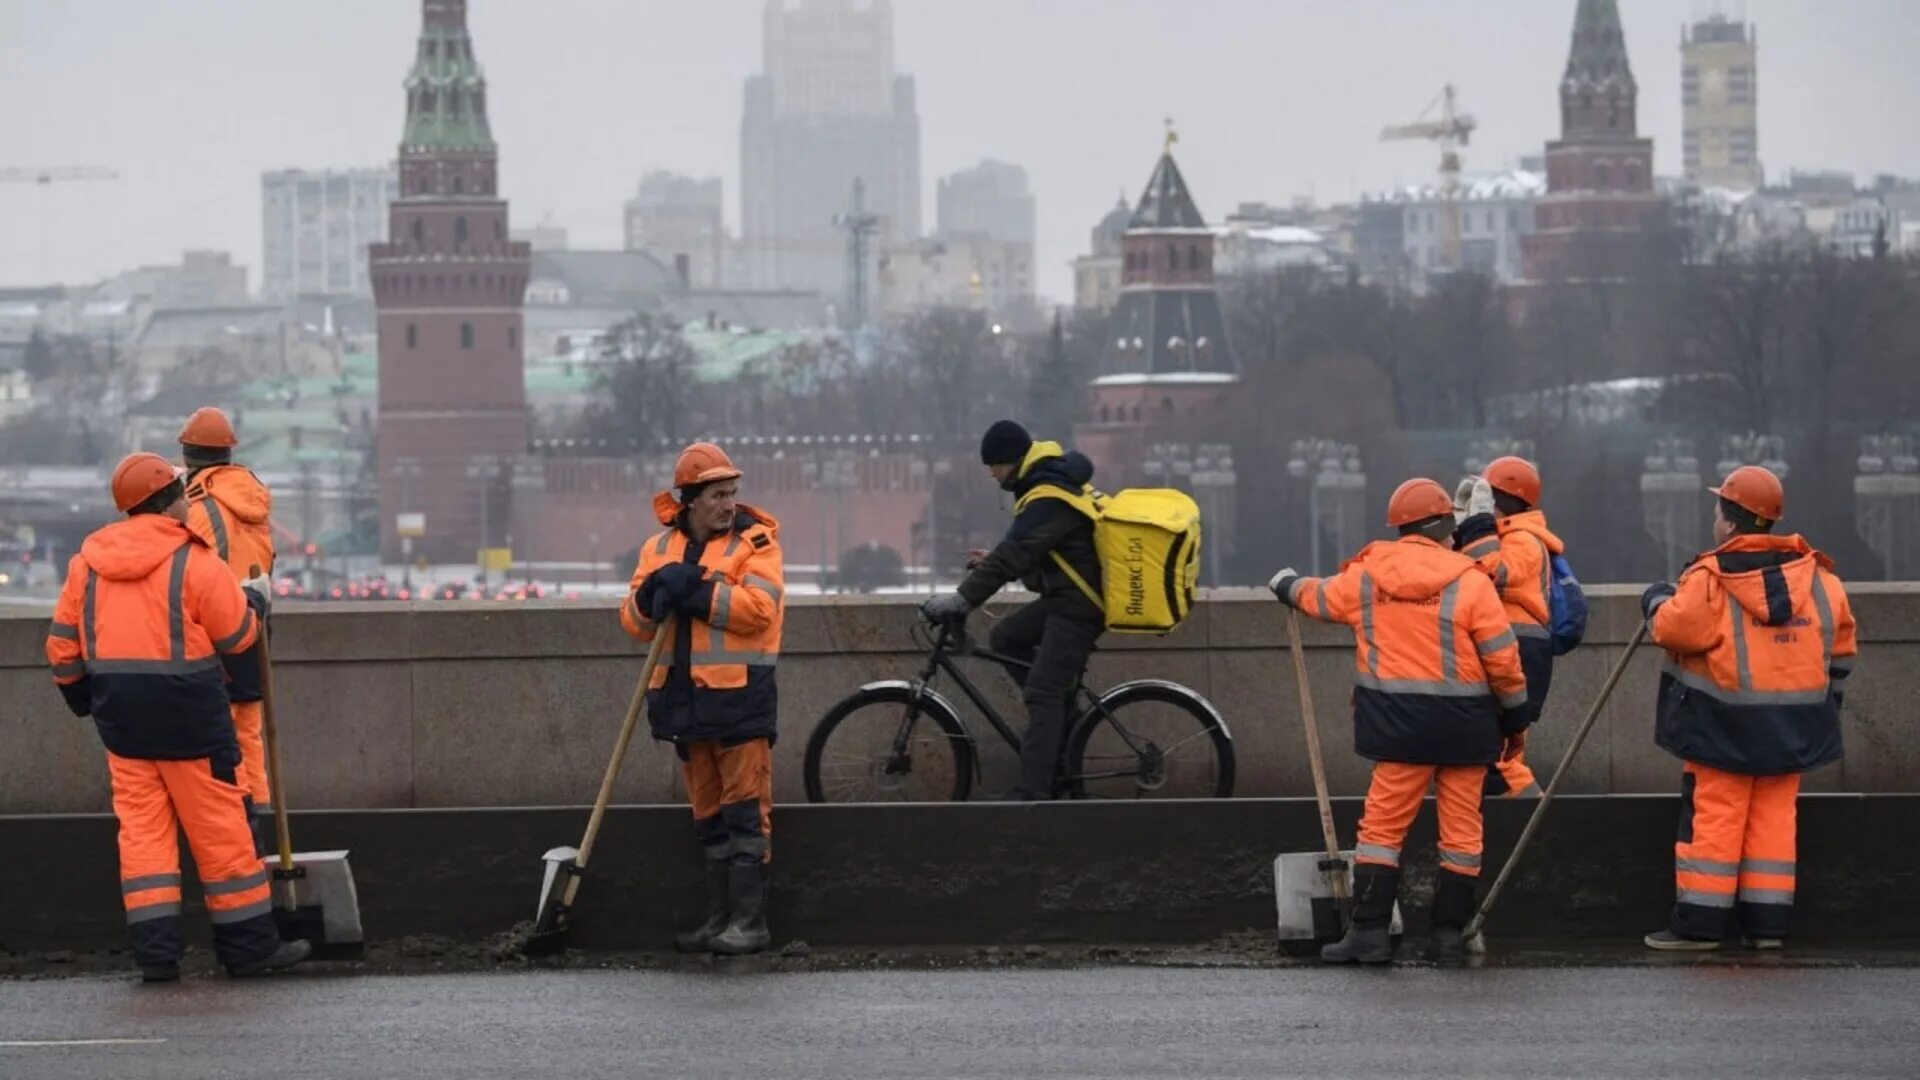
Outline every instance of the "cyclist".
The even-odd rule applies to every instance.
[[[1000,487],[1016,496],[1014,521],[992,551],[977,553],[957,591],[928,600],[921,610],[931,622],[959,622],[1011,581],[1018,580],[1038,597],[998,622],[990,635],[989,648],[1032,666],[1007,665],[1009,673],[1022,689],[1029,722],[1020,746],[1020,781],[1007,798],[1021,802],[1055,797],[1057,765],[1072,703],[1071,695],[1105,626],[1104,612],[1059,565],[1071,566],[1097,595],[1101,580],[1092,519],[1049,491],[1079,494],[1088,487],[1095,469],[1087,457],[1050,441],[1034,441],[1020,424],[1004,418],[991,425],[982,438],[980,458]]]

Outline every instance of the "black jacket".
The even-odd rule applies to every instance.
[[[1086,604],[1091,617],[1100,618],[1099,608],[1054,561],[1051,554],[1057,551],[1097,594],[1101,588],[1101,566],[1094,546],[1094,522],[1064,500],[1038,497],[1019,510],[1003,539],[962,581],[957,590],[974,608],[982,605],[1007,583],[1019,579],[1026,588],[1043,597],[1075,597]],[[1057,443],[1037,442],[1008,487],[1017,500],[1037,487],[1047,484],[1078,493],[1091,481],[1095,466],[1080,452],[1063,450]]]

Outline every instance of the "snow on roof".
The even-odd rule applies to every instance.
[[[1281,245],[1300,245],[1317,246],[1326,244],[1325,236],[1315,230],[1299,226],[1273,225],[1241,229],[1230,225],[1215,227],[1216,235],[1223,238],[1236,235],[1243,236],[1252,241]]]
[[[1468,201],[1485,201],[1536,197],[1547,193],[1546,173],[1521,169],[1511,169],[1499,173],[1466,175],[1461,178],[1461,198]],[[1422,202],[1439,200],[1441,194],[1437,182],[1399,187],[1373,196],[1373,201]]]
[[[1217,385],[1237,382],[1239,377],[1236,373],[1224,372],[1166,372],[1162,373],[1126,373],[1101,376],[1093,380],[1093,386],[1176,385]]]

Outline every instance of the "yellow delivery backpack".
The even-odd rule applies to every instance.
[[[1201,533],[1199,507],[1189,495],[1176,489],[1132,488],[1108,496],[1089,487],[1078,493],[1046,483],[1031,489],[1016,505],[1016,512],[1035,498],[1057,498],[1070,504],[1094,521],[1094,545],[1101,564],[1103,597],[1056,552],[1050,553],[1058,566],[1105,614],[1107,629],[1117,632],[1164,635],[1179,625],[1192,610],[1198,576]]]

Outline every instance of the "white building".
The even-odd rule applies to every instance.
[[[1224,277],[1252,274],[1284,268],[1301,267],[1324,268],[1336,262],[1330,253],[1327,238],[1316,230],[1294,225],[1275,225],[1239,220],[1212,227],[1216,238],[1214,262],[1215,274]]]
[[[392,169],[331,170],[285,170],[262,173],[262,297],[280,302],[304,295],[371,296],[367,245],[386,241],[388,204],[398,196],[397,172]]]

